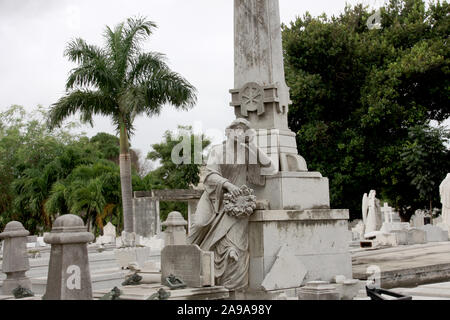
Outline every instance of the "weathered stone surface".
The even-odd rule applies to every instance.
[[[347,237],[348,229],[347,225],[348,215],[348,210],[341,210],[322,209],[318,210],[308,210],[298,211],[276,210],[256,211],[250,219],[249,228],[249,250],[250,254],[249,285],[251,290],[261,290],[262,283],[273,266],[280,248],[286,244],[290,245],[294,256],[300,260],[308,271],[304,281],[321,280],[331,281],[336,274],[342,274],[348,278],[352,278],[351,263]],[[295,288],[298,284],[294,280],[289,286],[282,289]]]
[[[381,209],[380,204],[380,200],[376,198],[376,190],[371,190],[367,196],[366,192],[363,196],[362,205],[362,215],[365,226],[364,236],[366,239],[372,237],[374,232],[376,232],[380,230],[382,226],[382,221],[383,221]]]
[[[393,246],[404,245],[423,244],[427,242],[426,237],[426,232],[423,230],[415,228],[409,228],[411,229],[393,230],[389,233],[381,233],[377,235],[377,240],[380,244],[385,245],[389,245]]]
[[[298,290],[298,296],[299,300],[340,300],[340,295],[335,285],[330,284],[329,282],[323,281],[310,281],[303,287]]]
[[[187,221],[183,217],[180,212],[174,212],[169,213],[166,221],[162,225],[166,227],[166,230],[164,231],[165,237],[165,245],[185,245],[187,236],[185,226],[187,225]]]
[[[162,250],[161,257],[161,283],[167,286],[166,279],[171,274],[178,277],[189,287],[198,288],[206,286],[214,286],[214,256],[212,252],[207,252],[202,250],[196,245],[171,245],[166,247]]]
[[[20,286],[27,289],[31,289],[32,285],[30,280],[24,273],[30,269],[26,244],[29,233],[20,222],[12,221],[5,226],[4,232],[0,234],[0,239],[3,240],[3,252],[2,271],[8,276],[3,282],[2,289],[3,295],[11,295],[13,290]]]
[[[442,228],[428,224],[419,228],[421,230],[425,231],[426,235],[426,241],[429,242],[438,242],[447,241],[449,240],[449,236],[448,231],[442,229]]]
[[[266,154],[271,157],[280,171],[307,171],[306,161],[298,155],[295,134],[288,128],[287,119],[288,107],[291,102],[289,96],[289,89],[286,84],[285,79],[281,40],[281,26],[278,0],[235,0],[234,4],[235,40],[235,89],[230,90],[232,97],[230,105],[235,108],[236,117],[248,119],[257,132],[257,143]]]
[[[138,266],[143,266],[145,262],[149,260],[151,251],[151,248],[147,247],[129,247],[127,248],[114,249],[114,253],[118,264],[121,268],[126,268],[132,263],[137,263]]]
[[[87,248],[87,244],[95,239],[93,233],[87,232],[82,220],[79,216],[69,214],[61,216],[54,221],[52,232],[44,237],[45,242],[51,244],[51,252],[46,290],[43,300],[92,300],[92,287]]]
[[[447,227],[443,229],[446,230],[450,230],[450,173],[448,173],[446,177],[442,182],[439,187],[440,196],[442,205],[442,211],[441,215],[442,219],[442,223]]]
[[[276,290],[281,288],[300,287],[308,271],[298,257],[296,257],[294,252],[290,250],[289,245],[285,244],[280,250],[273,265],[268,273],[262,283],[262,288],[267,291],[272,290]]]
[[[160,284],[140,284],[142,285],[121,287],[120,289],[122,293],[120,297],[121,300],[147,300],[162,288],[171,293],[167,300],[214,300],[218,299],[220,300],[229,298],[229,290],[220,286],[196,288],[188,288],[176,290],[169,290],[169,288]],[[110,291],[111,288],[95,291],[93,296],[97,299],[100,298]]]
[[[107,244],[111,244],[115,245],[116,243],[116,227],[110,222],[108,222],[103,228],[103,235],[101,236],[96,239],[96,243],[102,245]]]
[[[449,281],[450,277],[450,263],[448,258],[450,250],[450,242],[433,243],[421,244],[386,248],[375,250],[355,252],[353,255],[353,277],[359,279],[364,280],[371,275],[366,273],[369,267],[374,265],[379,267],[381,272],[381,287],[387,289],[402,286],[409,287],[421,284],[442,281]]]
[[[406,222],[407,223],[397,222],[386,222],[388,223],[383,223],[383,227],[379,230],[384,233],[389,233],[395,231],[397,231],[406,230],[410,228],[410,224]]]
[[[419,210],[417,210],[412,217],[411,216],[410,223],[411,227],[415,228],[419,228],[424,226],[425,224],[424,220],[425,218],[425,214],[423,211]]]
[[[150,198],[133,198],[134,224],[134,232],[138,235],[148,238],[152,237],[160,232],[159,202],[154,199]]]
[[[266,184],[263,186],[255,186],[254,191],[258,199],[267,199],[270,204],[270,209],[275,210],[283,209],[288,210],[322,209],[330,208],[329,189],[329,185],[328,178],[324,178],[319,172],[281,172],[280,173],[266,177]]]
[[[426,232],[422,230],[414,228],[407,230],[407,244],[411,244],[409,245],[416,244],[423,244],[427,242],[426,239]]]
[[[356,297],[358,296],[360,290],[366,289],[365,288],[365,283],[366,282],[355,279],[345,279],[345,280],[341,282],[336,284],[336,288],[339,293],[340,299],[343,300],[352,300]]]

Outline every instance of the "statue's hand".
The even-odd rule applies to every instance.
[[[224,186],[232,196],[236,197],[240,195],[241,193],[241,189],[238,187],[228,182],[224,184]]]

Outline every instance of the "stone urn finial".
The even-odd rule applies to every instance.
[[[3,233],[0,233],[0,239],[4,241],[2,271],[8,276],[3,282],[2,291],[4,295],[11,295],[13,290],[20,286],[31,290],[31,281],[24,273],[30,269],[26,245],[27,241],[27,237],[30,233],[23,227],[22,223],[15,221],[11,221],[6,225]]]
[[[161,224],[166,227],[165,234],[165,246],[170,245],[186,245],[186,231],[185,226],[187,225],[187,221],[183,217],[180,212],[174,211],[169,214],[165,222]]]
[[[46,292],[43,299],[48,300],[92,300],[92,289],[88,257],[87,244],[93,241],[95,237],[92,233],[88,232],[83,220],[78,216],[69,214],[58,217],[54,222],[52,231],[43,238],[45,242],[51,244],[51,251]]]

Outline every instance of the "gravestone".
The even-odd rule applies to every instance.
[[[179,278],[189,287],[198,288],[208,286],[214,286],[214,253],[201,250],[197,245],[169,245],[164,248],[161,253],[161,282],[163,285],[167,285],[166,278],[172,275],[174,275]]]
[[[20,222],[12,221],[6,225],[4,230],[0,235],[0,239],[3,240],[3,252],[2,271],[8,276],[3,282],[2,289],[3,295],[11,295],[13,290],[20,286],[27,289],[31,289],[32,285],[30,280],[25,274],[30,268],[26,245],[29,233]]]
[[[388,206],[388,202],[387,204],[386,201],[381,209],[382,214],[383,218],[383,223],[391,223],[393,222],[393,218],[392,215],[393,215],[392,211],[392,207]]]
[[[130,264],[136,263],[140,268],[150,259],[151,249],[150,247],[125,247],[127,248],[114,249],[114,254],[118,265],[123,269],[128,268]]]
[[[116,227],[110,222],[109,222],[104,226],[103,231],[103,235],[97,238],[96,243],[103,244],[116,244]]]
[[[425,225],[425,213],[421,210],[416,210],[416,211],[410,220],[411,227],[417,228],[422,227]]]
[[[388,245],[393,246],[406,245],[423,244],[427,242],[426,233],[425,231],[417,228],[411,228],[407,229],[402,229],[392,230],[388,233],[381,233],[377,235],[377,242],[382,245]]]
[[[51,253],[50,257],[46,290],[45,294],[43,300],[92,300],[92,287],[88,256],[87,243],[92,242],[95,238],[93,234],[86,231],[83,221],[79,216],[69,214],[58,217],[54,222],[51,233],[47,234],[44,239],[46,243],[51,244]]]
[[[447,241],[449,240],[449,236],[448,231],[444,230],[439,227],[428,224],[418,229],[422,230],[426,232],[426,238],[427,242],[438,242]]]
[[[412,228],[407,230],[407,244],[423,244],[427,242],[426,237],[426,232],[423,230],[416,228]]]
[[[186,231],[185,226],[187,225],[187,221],[182,217],[181,213],[174,211],[176,212],[171,212],[168,216],[166,221],[162,225],[166,227],[166,230],[164,231],[165,237],[165,245],[186,245]]]
[[[159,202],[151,198],[143,197],[134,197],[133,200],[134,224],[134,231],[136,234],[146,238],[149,238],[159,233],[160,231]]]

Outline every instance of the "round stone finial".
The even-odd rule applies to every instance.
[[[68,214],[59,217],[54,221],[53,225],[52,232],[59,232],[57,231],[64,232],[85,231],[87,230],[81,217],[72,214]]]
[[[11,221],[6,225],[3,233],[0,233],[0,239],[10,238],[17,237],[24,237],[29,235],[30,233],[23,227],[22,223],[21,223],[17,221]]]
[[[180,212],[174,211],[170,213],[169,214],[165,222],[162,223],[163,226],[185,226],[187,225],[187,221],[185,220]]]
[[[59,217],[54,221],[51,233],[46,235],[44,238],[44,242],[51,244],[78,243],[87,243],[92,241],[96,238],[91,232],[87,232],[87,228],[84,224],[83,220],[79,216],[71,214],[67,214]]]

